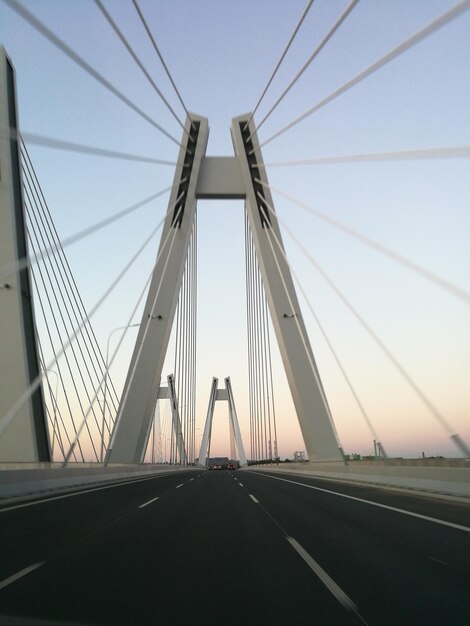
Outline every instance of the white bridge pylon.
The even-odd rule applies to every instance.
[[[161,400],[166,399],[170,401],[172,420],[172,427],[175,438],[176,449],[178,457],[177,457],[182,465],[186,465],[188,461],[187,453],[182,430],[181,419],[179,411],[178,400],[175,387],[174,375],[172,374],[167,377],[168,386],[164,387],[160,386],[157,395],[157,400]]]
[[[235,157],[207,157],[208,123],[206,118],[192,114],[186,119],[185,129],[157,258],[141,323],[106,459],[106,463],[141,463],[145,454],[163,367],[178,300],[198,199],[244,199],[251,231],[272,321],[305,445],[310,461],[341,461],[343,455],[305,327],[289,266],[286,259],[280,231],[256,133],[250,113],[233,119],[231,130]]]
[[[229,416],[230,434],[235,439],[236,453],[236,459],[238,459],[241,466],[247,466],[247,461],[239,425],[230,378],[228,377],[224,379],[226,389],[218,388],[218,379],[214,377],[212,382],[204,431],[197,464],[202,467],[206,467],[209,455],[214,411],[216,401],[228,401]]]

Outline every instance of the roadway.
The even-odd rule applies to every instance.
[[[470,622],[470,507],[465,503],[293,476],[246,471],[189,472],[146,478],[114,486],[99,487],[20,504],[4,504],[0,509],[0,625],[25,626],[66,624],[125,625],[289,625],[299,624],[335,626],[340,624],[469,626]]]

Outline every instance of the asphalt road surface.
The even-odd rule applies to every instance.
[[[400,626],[417,625],[470,626],[470,508],[468,504],[293,476],[245,471],[220,471],[198,472],[194,470],[171,475],[137,479],[125,484],[95,488],[17,505],[3,505],[0,509],[0,625],[25,626],[66,624],[125,625],[294,626],[366,624]]]

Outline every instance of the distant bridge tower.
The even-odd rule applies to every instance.
[[[156,264],[106,460],[110,463],[138,463],[143,460],[148,440],[164,362],[176,309],[190,237],[194,222],[197,199],[244,199],[271,316],[308,456],[311,461],[340,461],[343,456],[308,337],[285,253],[255,129],[250,114],[232,120],[232,138],[235,150],[235,157],[206,157],[208,120],[192,114],[187,118],[169,203],[169,211],[164,225]]]
[[[43,396],[41,384],[37,388],[18,410],[14,409],[15,405],[20,404],[31,384],[39,379],[40,374],[31,285],[30,271],[28,266],[18,269],[18,263],[28,257],[28,253],[18,140],[19,136],[14,69],[4,49],[0,47],[0,267],[16,268],[7,279],[0,279],[0,415],[8,418],[0,435],[0,462],[27,462],[50,461],[50,450]]]
[[[230,439],[234,438],[237,457],[241,466],[246,466],[247,462],[238,421],[231,382],[229,377],[225,378],[225,388],[218,389],[218,379],[214,377],[212,383],[204,431],[199,454],[198,463],[199,466],[206,467],[209,455],[214,411],[216,401],[228,401],[229,415]],[[232,461],[236,458],[232,454]]]

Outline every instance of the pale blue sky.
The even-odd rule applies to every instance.
[[[469,11],[262,149],[265,162],[349,154],[470,145]],[[278,212],[460,434],[470,440],[469,412],[470,306],[273,194]],[[349,164],[267,169],[270,183],[378,241],[469,291],[470,174],[468,159]],[[139,2],[188,108],[210,119],[209,155],[232,154],[230,119],[253,109],[305,5],[304,0],[217,0],[144,2]],[[16,68],[21,130],[109,149],[175,160],[178,147],[123,105],[0,2],[0,38]],[[248,439],[243,221],[242,203],[199,203],[198,427],[202,428],[212,376],[231,376],[246,447]],[[284,240],[291,262],[341,358],[390,454],[454,454],[442,430],[286,234]],[[362,0],[260,131],[261,142],[454,4],[446,0]],[[72,154],[31,145],[30,152],[59,232],[64,238],[172,184],[173,168]],[[23,3],[54,32],[179,140],[181,132],[91,0],[36,0]],[[166,211],[166,197],[68,249],[68,255],[86,305],[90,308]],[[313,347],[343,446],[346,451],[371,452],[371,437],[305,304],[302,304]],[[259,121],[348,3],[334,0],[316,0],[255,120]],[[110,329],[125,324],[156,256],[157,239],[95,318],[94,326],[104,351]],[[182,119],[182,111],[128,0],[109,0],[104,3]],[[281,457],[303,447],[278,354],[275,365]],[[112,373],[118,385],[122,385],[131,349],[129,341]],[[220,419],[214,434],[222,454],[229,453],[225,426]]]

